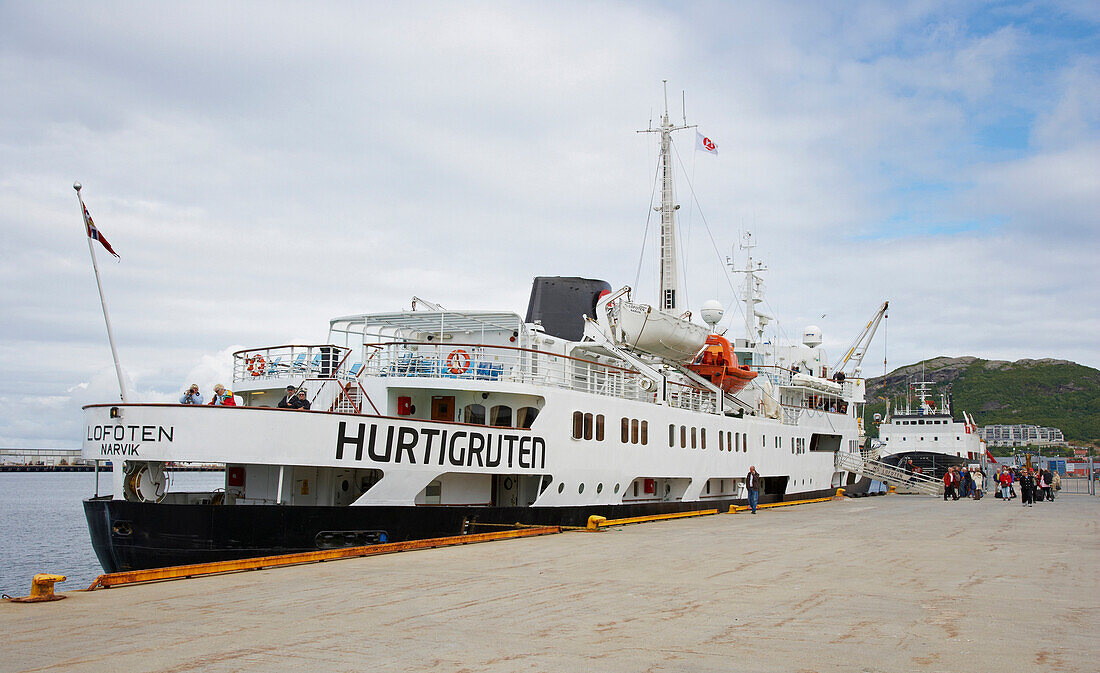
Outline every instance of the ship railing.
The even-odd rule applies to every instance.
[[[667,404],[672,407],[692,411],[706,413],[716,413],[718,401],[717,395],[711,391],[675,382],[669,382],[667,398]]]
[[[283,345],[241,350],[233,353],[233,383],[254,383],[270,379],[292,379],[296,381],[311,378],[339,378],[351,380],[358,371],[350,362],[352,349],[328,344],[315,345]]]
[[[773,365],[751,365],[750,369],[769,381],[774,386],[785,386],[790,385],[793,375],[792,371],[786,368]]]
[[[478,381],[493,381],[535,384],[640,401],[655,401],[655,384],[638,371],[566,355],[519,347],[456,343],[436,344],[417,342],[394,342],[377,345],[377,351],[364,361],[362,376],[439,378]],[[680,393],[677,403],[697,407],[704,404],[692,394]]]
[[[789,405],[781,405],[782,413],[782,423],[785,425],[797,425],[802,412],[802,408]]]

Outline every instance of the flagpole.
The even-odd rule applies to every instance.
[[[82,186],[79,182],[74,182],[73,186],[76,191],[80,205],[82,217],[85,225],[85,235],[88,245],[100,299],[108,337],[120,390],[120,396],[123,403],[127,402],[126,390],[110,320],[101,282],[92,239],[88,233],[87,210],[83,203],[80,193]]]

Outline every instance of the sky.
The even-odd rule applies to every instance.
[[[831,360],[842,353],[884,299],[892,307],[863,364],[867,376],[937,355],[1007,359],[1055,357],[1100,368],[1100,4],[1093,2],[764,2],[727,3],[613,2],[499,3],[148,3],[0,2],[0,230],[5,248],[0,273],[0,447],[78,447],[81,404],[117,400],[117,385],[73,182],[79,179],[87,208],[122,260],[96,252],[131,401],[174,400],[189,383],[230,383],[230,353],[243,347],[324,342],[332,316],[406,309],[413,294],[454,309],[512,310],[524,314],[533,275],[585,276],[634,287],[637,298],[655,301],[657,268],[651,205],[657,136],[639,133],[664,110],[663,79],[673,120],[686,120],[718,144],[718,157],[696,152],[694,130],[677,132],[674,145],[687,307],[715,298],[729,308],[723,326],[740,333],[734,277],[721,264],[747,230],[757,239],[753,257],[766,261],[766,310],[777,318],[779,339],[798,339],[806,324],[820,325]]]

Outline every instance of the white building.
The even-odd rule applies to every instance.
[[[992,447],[1041,446],[1061,446],[1066,444],[1065,439],[1062,431],[1058,428],[1021,424],[1015,425],[990,425],[979,428],[979,435]]]

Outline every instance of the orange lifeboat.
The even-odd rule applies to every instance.
[[[757,376],[756,372],[751,371],[749,367],[740,365],[728,341],[722,336],[712,334],[707,337],[704,347],[695,358],[692,364],[686,365],[689,369],[705,378],[728,393],[733,394],[741,390],[753,379]]]

